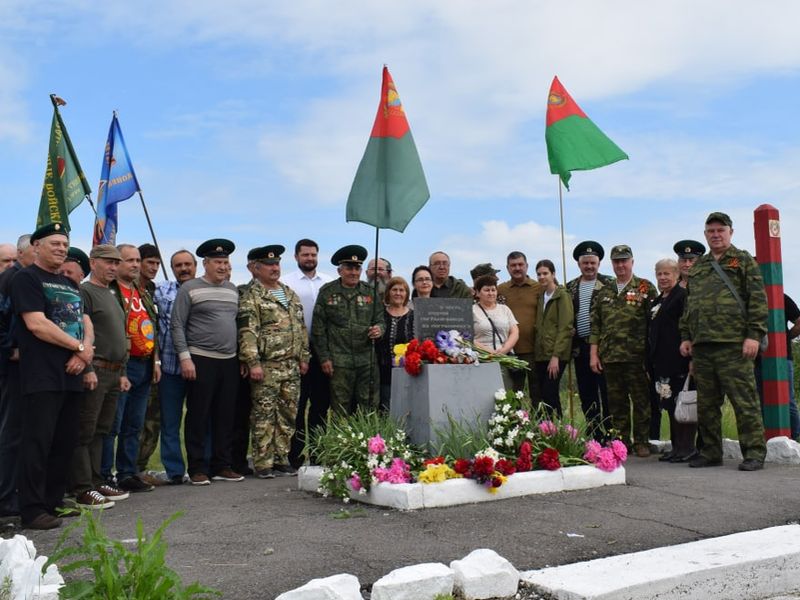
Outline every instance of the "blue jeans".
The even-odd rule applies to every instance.
[[[159,396],[161,407],[160,455],[168,477],[181,476],[185,474],[186,468],[182,453],[180,434],[186,390],[186,382],[180,374],[174,375],[163,373],[159,386]]]
[[[137,463],[141,433],[144,423],[153,373],[153,365],[151,357],[143,360],[131,357],[127,364],[127,376],[131,384],[131,389],[119,396],[116,414],[111,433],[104,438],[101,471],[102,476],[109,480],[114,464],[114,442],[117,437],[116,460],[117,482],[137,474]]]

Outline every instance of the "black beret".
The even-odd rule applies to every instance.
[[[65,262],[74,262],[78,263],[83,271],[84,275],[88,276],[91,270],[89,258],[83,251],[76,247],[69,247]]]
[[[68,229],[60,222],[55,222],[39,226],[31,235],[30,242],[32,243],[37,240],[42,239],[51,235],[60,234],[69,237]]]

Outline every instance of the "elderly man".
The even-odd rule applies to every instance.
[[[431,292],[431,297],[448,297],[473,299],[473,290],[462,280],[450,275],[450,258],[445,252],[437,251],[430,255],[429,260],[429,265],[433,278],[433,288]]]
[[[10,268],[0,273],[0,517],[18,515],[17,483],[18,457],[22,423],[21,385],[19,370],[19,351],[14,330],[15,318],[11,295],[11,281],[18,271],[33,264],[35,258],[34,249],[30,242],[30,233],[19,237],[17,244],[17,259]]]
[[[330,406],[330,380],[322,371],[318,357],[312,343],[310,348],[311,354],[308,371],[301,377],[301,385],[295,433],[292,439],[289,461],[296,468],[302,464],[306,432],[306,427],[311,430],[324,424],[326,415]],[[282,277],[283,282],[296,292],[303,306],[304,319],[307,331],[311,335],[313,312],[319,290],[326,283],[333,281],[333,277],[317,269],[319,247],[315,241],[308,239],[301,239],[296,243],[294,256],[298,269]]]
[[[158,385],[161,429],[160,434],[160,457],[166,471],[168,484],[178,485],[183,483],[186,469],[181,447],[180,433],[186,393],[186,380],[182,378],[180,362],[176,353],[171,331],[172,309],[180,287],[195,278],[196,270],[196,261],[194,255],[187,250],[179,250],[172,255],[170,262],[175,280],[160,282],[153,297],[158,309],[158,344],[162,365],[162,378]]]
[[[2,243],[0,246],[0,273],[1,273],[10,268],[14,263],[17,257],[17,249],[12,243]]]
[[[324,285],[320,290],[315,304],[312,327],[312,340],[323,371],[331,380],[331,409],[345,414],[354,412],[357,406],[372,411],[377,407],[377,392],[379,387],[377,363],[374,357],[374,342],[383,335],[383,314],[373,302],[372,291],[366,282],[360,281],[361,267],[367,255],[367,250],[361,246],[351,245],[340,249],[332,256],[332,263],[338,267],[339,279]]]
[[[378,282],[377,290],[378,298],[382,298],[385,292],[387,282],[392,278],[392,270],[391,263],[387,260],[383,258],[378,258],[376,268],[376,260],[372,259],[368,262],[366,277],[371,288],[374,288],[376,277]]]
[[[697,259],[705,253],[706,249],[702,243],[694,240],[680,240],[673,247],[674,252],[678,255],[678,263],[680,276],[679,283],[683,288],[687,287],[689,272],[692,266],[696,263]]]
[[[200,245],[195,253],[203,259],[204,275],[181,285],[172,309],[171,329],[175,349],[180,359],[182,376],[187,382],[187,411],[185,420],[184,437],[191,485],[201,486],[210,485],[209,474],[214,481],[240,482],[245,478],[231,468],[231,437],[233,429],[236,391],[238,387],[239,365],[237,358],[237,317],[239,296],[236,286],[229,281],[230,271],[229,255],[236,249],[234,243],[226,239],[211,239]],[[212,449],[208,465],[205,459],[205,441],[210,422]]]
[[[526,255],[520,251],[511,251],[507,257],[507,270],[511,278],[497,287],[498,295],[504,298],[506,304],[511,310],[518,322],[519,332],[519,339],[513,350],[518,358],[527,362],[530,367],[531,371],[517,370],[511,372],[514,391],[524,391],[526,380],[528,384],[529,395],[533,399],[537,388],[534,367],[534,340],[539,298],[542,292],[540,284],[528,276],[528,265]]]
[[[732,243],[733,228],[731,218],[726,213],[712,212],[705,221],[705,236],[710,252],[699,258],[689,273],[687,305],[681,323],[681,354],[692,357],[698,396],[698,429],[704,442],[700,455],[688,463],[694,468],[720,466],[722,462],[721,411],[724,398],[728,397],[734,410],[743,460],[738,467],[743,471],[762,470],[766,451],[763,423],[755,383],[753,362],[759,351],[760,342],[767,332],[768,305],[760,269],[755,260],[747,251],[737,249]]]
[[[611,277],[599,273],[600,263],[604,256],[604,248],[597,241],[588,240],[580,243],[573,249],[573,256],[582,275],[566,283],[566,287],[572,297],[575,317],[575,333],[572,346],[573,350],[575,371],[579,394],[588,432],[597,440],[602,440],[611,425],[608,404],[606,381],[604,374],[593,372],[590,367],[590,349],[589,338],[591,331],[591,309],[595,292],[612,281]]]
[[[92,320],[95,337],[95,356],[92,364],[87,366],[83,376],[84,384],[87,390],[81,403],[77,445],[73,455],[70,470],[70,482],[78,507],[90,509],[103,509],[113,507],[116,501],[126,499],[129,494],[116,488],[103,479],[101,472],[101,463],[104,438],[110,433],[114,422],[119,394],[128,391],[130,384],[126,376],[126,365],[128,352],[124,310],[110,290],[109,285],[115,280],[121,259],[119,251],[112,245],[96,245],[90,252],[90,280],[80,285],[85,314]]]
[[[303,307],[297,295],[288,287],[280,283],[280,258],[285,249],[282,245],[270,245],[252,251],[254,283],[242,293],[238,317],[239,337],[239,359],[247,367],[251,384],[253,459],[256,475],[263,479],[279,476],[294,475],[298,472],[289,463],[290,442],[294,429],[300,390],[300,376],[307,371],[309,358],[308,336],[303,317]]]
[[[78,431],[79,408],[83,389],[82,372],[94,360],[92,322],[83,314],[81,297],[77,284],[57,273],[66,257],[69,244],[68,233],[61,223],[52,223],[38,228],[30,238],[37,252],[34,264],[19,271],[14,278],[12,288],[12,304],[21,324],[16,328],[20,359],[20,376],[22,391],[22,438],[19,455],[19,508],[23,526],[33,529],[50,529],[60,526],[62,520],[54,515],[62,503],[67,484],[67,474]]]
[[[612,247],[610,254],[616,278],[596,291],[591,310],[590,357],[590,367],[596,374],[605,373],[607,383],[609,407],[613,426],[619,433],[623,442],[630,446],[631,434],[633,438],[633,448],[637,456],[644,458],[649,456],[649,428],[650,412],[649,387],[645,366],[647,329],[651,304],[657,295],[655,287],[652,283],[633,274],[634,259],[631,248],[625,244]],[[633,409],[633,424],[631,425],[631,405]]]

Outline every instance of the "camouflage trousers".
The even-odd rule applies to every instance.
[[[291,439],[294,431],[300,392],[300,381],[299,366],[296,360],[262,363],[265,378],[259,382],[250,381],[252,408],[250,417],[252,438],[252,450],[254,470],[270,469],[276,464],[288,465],[288,457]]]
[[[651,412],[647,377],[643,363],[637,362],[623,362],[621,363],[602,363],[606,379],[608,403],[612,427],[617,430],[622,441],[627,444],[631,444],[631,433],[633,444],[648,444],[649,425]],[[631,411],[633,415],[633,421],[631,427]]]
[[[158,385],[152,384],[150,390],[150,396],[145,416],[145,420],[140,437],[139,452],[137,462],[137,467],[140,472],[146,471],[148,463],[158,444],[160,436],[160,403],[158,393]]]
[[[380,381],[378,369],[376,364],[352,368],[338,367],[334,366],[334,370],[331,379],[331,410],[344,414],[353,414],[358,406],[369,411],[377,410],[378,405]],[[372,381],[372,394],[370,394],[370,381]]]
[[[736,417],[740,448],[744,459],[754,459],[763,461],[766,455],[766,445],[760,403],[755,388],[754,361],[743,357],[741,343],[713,343],[709,344],[698,344],[693,347],[693,359],[695,378],[698,395],[698,430],[704,443],[701,453],[705,458],[715,461],[722,459],[722,441],[721,410],[725,395],[729,399]]]

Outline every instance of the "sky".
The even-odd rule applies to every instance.
[[[436,249],[450,253],[454,275],[469,280],[469,269],[482,261],[503,268],[508,251],[526,252],[532,275],[537,259],[552,259],[562,280],[558,179],[549,172],[544,139],[546,96],[555,74],[588,116],[631,157],[596,171],[576,172],[563,196],[567,280],[578,274],[571,250],[580,240],[597,240],[607,249],[624,242],[633,248],[636,274],[653,279],[654,262],[671,255],[676,240],[701,239],[705,217],[712,211],[727,211],[734,223],[734,244],[754,252],[753,211],[765,202],[780,209],[786,291],[800,290],[800,266],[792,259],[800,253],[800,123],[796,115],[800,90],[800,2],[780,1],[571,2],[418,0],[400,3],[233,0],[98,2],[90,0],[4,0],[0,5],[0,242],[33,230],[41,192],[52,112],[49,94],[54,92],[69,103],[60,111],[95,197],[112,110],[117,112],[163,256],[219,236],[235,241],[234,282],[246,281],[246,252],[253,247],[278,243],[287,247],[282,269],[294,270],[293,243],[306,236],[319,242],[321,270],[334,274],[329,257],[343,244],[362,244],[374,255],[375,228],[345,221],[345,202],[375,118],[384,63],[393,75],[425,170],[432,197],[403,233],[381,230],[380,251],[405,278]],[[136,196],[120,205],[118,242],[139,244],[150,240],[141,204]],[[70,215],[73,245],[89,248],[94,216],[86,202]],[[612,272],[608,257],[601,270]]]

